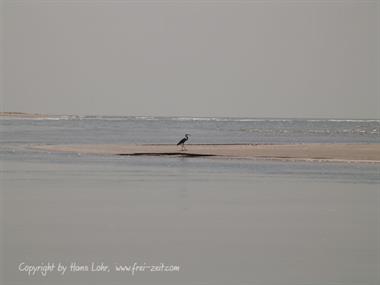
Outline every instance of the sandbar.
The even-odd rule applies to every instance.
[[[182,151],[181,148],[175,145],[161,144],[145,144],[141,145],[131,144],[79,144],[77,145],[35,145],[30,147],[43,151],[81,154],[138,156],[144,155],[149,156],[175,156],[198,157],[203,156],[207,157],[230,158],[262,159],[279,160],[304,161],[322,161],[380,163],[380,144],[283,144],[279,145],[269,144],[190,144],[186,146],[186,150]]]

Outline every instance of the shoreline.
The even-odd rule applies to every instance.
[[[121,145],[111,144],[92,144],[70,145],[34,145],[29,147],[36,150],[61,153],[73,153],[87,155],[108,155],[131,156],[161,156],[202,157],[252,159],[276,160],[289,161],[304,161],[362,163],[380,163],[380,144],[311,144],[285,144],[281,145],[277,144],[188,144],[185,151],[181,151],[181,148],[175,145],[163,144],[146,144],[142,145],[132,144]]]

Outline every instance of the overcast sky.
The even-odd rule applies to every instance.
[[[370,118],[380,118],[380,1],[306,1],[160,1],[84,0],[5,0],[1,20],[5,23],[4,64],[2,64],[5,85],[1,100],[1,110],[56,114],[82,114],[125,115],[283,117]]]

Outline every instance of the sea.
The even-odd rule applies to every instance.
[[[299,162],[192,157],[85,155],[78,153],[55,153],[32,149],[34,145],[83,144],[175,144],[187,133],[191,135],[188,144],[282,144],[327,143],[380,144],[380,120],[336,119],[228,118],[185,117],[70,116],[23,117],[0,117],[0,162],[1,236],[0,284],[10,285],[33,284],[115,284],[254,285],[380,285],[380,163]]]

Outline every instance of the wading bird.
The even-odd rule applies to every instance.
[[[185,148],[185,144],[184,146],[185,142],[189,139],[190,134],[185,134],[185,137],[178,142],[177,145],[181,145],[182,149],[182,151],[186,150]]]

